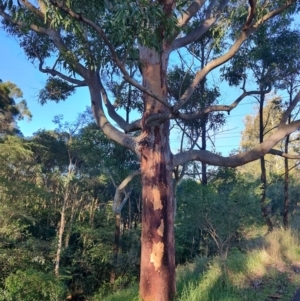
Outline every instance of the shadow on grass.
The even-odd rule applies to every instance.
[[[284,271],[280,271],[275,268],[271,267],[266,268],[265,274],[248,276],[247,271],[247,259],[239,258],[238,266],[234,263],[229,261],[223,262],[219,260],[215,259],[213,263],[209,264],[206,269],[200,275],[195,273],[193,277],[190,273],[188,281],[179,280],[178,285],[178,295],[175,301],[242,301],[260,301],[283,300],[290,301],[298,286],[291,280],[288,272]],[[240,269],[245,270],[244,274]]]
[[[237,247],[232,248],[226,260],[223,260],[217,257],[211,258],[198,258],[193,262],[177,268],[177,292],[176,301],[270,301],[274,300],[287,301],[291,301],[295,292],[300,285],[300,274],[295,273],[292,265],[300,255],[299,244],[296,237],[294,240],[291,232],[280,230],[267,235],[263,234],[244,241]],[[92,301],[138,301],[138,285],[116,293],[105,298],[93,298]]]
[[[295,292],[300,285],[300,276],[293,266],[295,260],[300,259],[300,251],[298,238],[293,235],[292,230],[283,231],[279,229],[269,234],[264,234],[244,240],[237,248],[232,248],[227,259],[225,261],[218,258],[208,259],[197,259],[193,264],[189,264],[183,267],[178,270],[178,295],[175,301],[238,301],[242,300],[247,301],[261,301],[282,300],[291,301]]]
[[[116,292],[112,294],[105,297],[104,297],[100,295],[98,296],[94,296],[94,297],[88,300],[93,301],[138,301],[140,300],[138,296],[138,286],[137,284],[130,287]]]

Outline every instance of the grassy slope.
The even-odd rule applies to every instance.
[[[260,301],[283,300],[290,301],[295,291],[300,285],[300,242],[296,231],[277,229],[274,232],[267,235],[260,233],[256,229],[251,231],[238,246],[230,251],[228,257],[225,261],[217,257],[211,258],[199,258],[193,263],[177,267],[177,280],[178,294],[175,301]],[[139,301],[137,285],[115,293],[104,298],[99,296],[92,299],[94,301]],[[261,233],[264,230],[258,229]]]

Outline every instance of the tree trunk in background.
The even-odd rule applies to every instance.
[[[68,227],[66,232],[65,239],[65,248],[68,248],[69,246],[70,238],[72,233],[74,220],[75,218],[75,213],[72,208],[71,214]]]
[[[118,258],[119,249],[120,233],[121,220],[121,216],[119,213],[115,215],[115,226],[114,239],[113,252],[113,256],[112,269],[110,275],[110,283],[114,283],[117,277],[116,272],[116,270]]]
[[[287,229],[289,224],[289,167],[288,160],[286,157],[284,160],[285,171],[284,184],[284,199],[283,218],[283,224],[285,229]],[[288,153],[289,135],[288,135],[285,140],[285,153]]]
[[[97,206],[98,200],[96,196],[95,197],[94,195],[93,200],[89,208],[89,225],[90,225],[92,229],[94,225],[94,218],[96,209],[97,211]]]
[[[54,272],[56,277],[59,277],[60,260],[61,258],[62,246],[64,231],[65,230],[66,218],[65,214],[68,198],[68,191],[64,197],[64,199],[63,204],[61,212],[60,224],[58,233],[57,252],[56,250],[55,265]]]
[[[166,122],[161,125],[149,127],[146,123],[147,116],[154,114],[162,113],[166,110],[163,105],[149,96],[144,94],[144,100],[145,110],[143,116],[143,129],[141,139],[138,146],[141,154],[142,196],[142,222],[141,255],[140,294],[143,301],[168,301],[172,299],[176,293],[175,272],[174,227],[174,208],[172,174],[172,156],[169,144],[169,122]],[[142,63],[143,81],[143,85],[165,100],[167,96],[166,73],[167,58],[151,49],[140,47],[140,54]]]
[[[207,132],[206,129],[207,119],[208,115],[206,114],[202,117],[201,124],[201,144],[202,150],[206,150],[207,145],[206,144],[206,136]],[[201,163],[202,175],[202,182],[201,180],[202,185],[207,185],[208,181],[207,180],[207,164],[203,162]],[[205,56],[205,46],[202,40],[201,43],[201,69],[203,69],[207,62],[206,63]],[[202,102],[205,98],[205,85],[206,77],[201,80],[200,84],[201,88],[201,94]]]
[[[206,123],[207,117],[206,114],[203,118],[201,126],[201,131],[202,135],[201,137],[202,143],[202,150],[206,150]],[[206,164],[202,162],[202,185],[207,185],[208,181],[207,180],[207,164]]]
[[[261,207],[262,215],[264,218],[268,227],[269,232],[273,231],[273,225],[268,212],[268,207],[266,195],[267,180],[265,163],[265,159],[263,156],[260,160],[261,172]],[[259,106],[260,104],[259,113],[259,137],[260,143],[262,143],[264,139],[264,128],[263,113],[263,109],[265,97],[265,93],[261,92],[260,97],[260,101]]]
[[[76,202],[76,199],[74,201],[74,197],[75,199],[77,195],[78,191],[78,187],[77,189],[75,198],[74,196],[73,198],[73,202],[72,203],[70,219],[69,218],[68,228],[66,232],[65,239],[65,248],[68,248],[71,236],[72,235],[73,225],[76,215],[77,211],[80,206],[82,200],[82,196],[79,201]]]
[[[268,227],[268,231],[270,232],[273,231],[273,225],[271,220],[269,216],[268,210],[268,206],[266,196],[266,187],[267,183],[266,174],[265,160],[263,156],[260,160],[261,170],[261,207],[262,215],[264,218]]]

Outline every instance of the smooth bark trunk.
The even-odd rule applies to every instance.
[[[142,196],[142,223],[141,256],[140,295],[143,301],[168,301],[172,299],[176,293],[175,274],[174,226],[174,206],[172,172],[172,156],[169,144],[169,122],[166,122],[161,125],[151,127],[145,124],[147,117],[153,114],[162,113],[165,109],[162,104],[156,101],[148,95],[144,95],[144,100],[145,110],[143,116],[143,129],[139,143],[139,149],[141,156]],[[143,86],[147,88],[166,100],[167,95],[166,76],[166,58],[152,50],[143,47],[140,51],[143,67]]]

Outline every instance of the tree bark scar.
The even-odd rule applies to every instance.
[[[156,114],[165,113],[165,108],[162,104],[144,93],[143,98],[145,107],[142,119],[142,131],[141,138],[138,144],[141,155],[142,195],[143,203],[142,217],[141,262],[140,294],[143,301],[163,301],[170,300],[176,293],[175,278],[174,235],[174,220],[172,174],[172,156],[168,142],[169,132],[169,121],[164,122],[163,124],[150,126],[145,123],[148,117]],[[143,56],[143,85],[158,95],[163,98],[167,98],[166,91],[167,90],[164,54],[155,52],[151,58]],[[154,50],[148,50],[144,48],[140,48],[140,54],[149,53]]]

